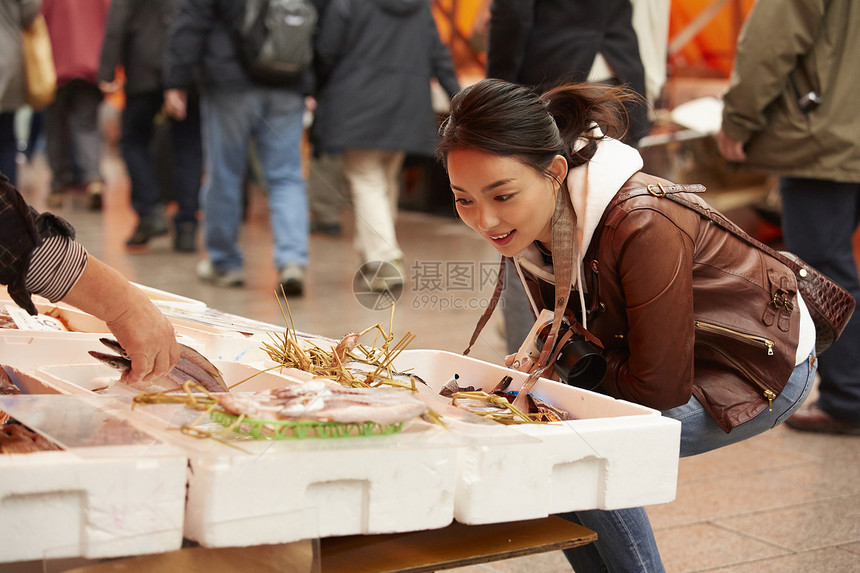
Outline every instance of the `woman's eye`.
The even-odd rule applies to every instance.
[[[503,194],[494,197],[494,200],[499,202],[503,202],[507,201],[512,198],[515,194]]]
[[[468,205],[472,202],[468,199],[464,198],[455,198],[454,200],[454,204],[462,206]]]

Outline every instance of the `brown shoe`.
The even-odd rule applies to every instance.
[[[837,420],[816,406],[798,411],[787,419],[785,424],[796,430],[812,432],[853,435],[860,435],[860,423],[854,423]]]
[[[103,206],[103,193],[106,185],[100,181],[92,181],[87,186],[87,192],[89,207],[90,211],[100,211]]]

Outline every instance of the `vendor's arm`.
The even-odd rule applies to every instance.
[[[0,284],[5,284],[12,299],[31,314],[38,314],[30,295],[37,294],[53,302],[62,300],[105,321],[132,360],[132,368],[127,377],[134,381],[147,377],[161,376],[170,370],[178,360],[179,349],[169,322],[141,291],[132,285],[113,269],[88,255],[82,245],[74,241],[74,229],[63,220],[49,213],[39,214],[28,206],[16,189],[0,175]]]
[[[77,282],[61,300],[103,320],[130,357],[133,367],[126,376],[129,381],[161,377],[179,361],[179,348],[172,325],[156,306],[148,299],[142,291],[130,283],[114,269],[91,256]]]
[[[667,218],[658,211],[639,209],[627,215],[615,229],[607,229],[601,239],[601,253],[608,243],[611,250],[610,261],[604,254],[601,267],[609,263],[616,269],[625,299],[629,330],[626,334],[630,352],[613,351],[607,352],[607,372],[603,385],[609,395],[661,410],[685,404],[692,393],[694,330],[692,278],[693,241]]]

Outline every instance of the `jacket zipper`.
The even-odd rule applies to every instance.
[[[701,321],[696,320],[694,324],[697,328],[726,335],[740,340],[760,345],[766,348],[768,356],[774,356],[774,342],[767,338],[741,332],[725,327]],[[747,373],[747,377],[755,382],[763,391],[763,396],[768,402],[769,411],[772,411],[772,404],[777,394],[763,385],[756,377],[752,376]],[[730,362],[740,369],[739,365],[725,353],[713,345],[709,345],[720,353]]]
[[[727,335],[737,339],[758,344],[765,347],[769,356],[774,355],[774,342],[767,338],[741,332],[725,327],[697,320],[694,325],[698,328]]]

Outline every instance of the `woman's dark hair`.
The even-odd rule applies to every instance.
[[[624,102],[636,97],[633,93],[618,87],[582,83],[561,85],[539,94],[530,88],[496,79],[486,79],[462,90],[452,100],[450,114],[440,127],[440,142],[436,151],[447,169],[447,153],[457,149],[473,149],[496,155],[513,157],[545,174],[555,155],[563,155],[571,168],[588,162],[596,151],[598,137],[591,134],[595,125],[599,126],[606,136],[620,139],[627,129],[627,116],[623,106]]]

